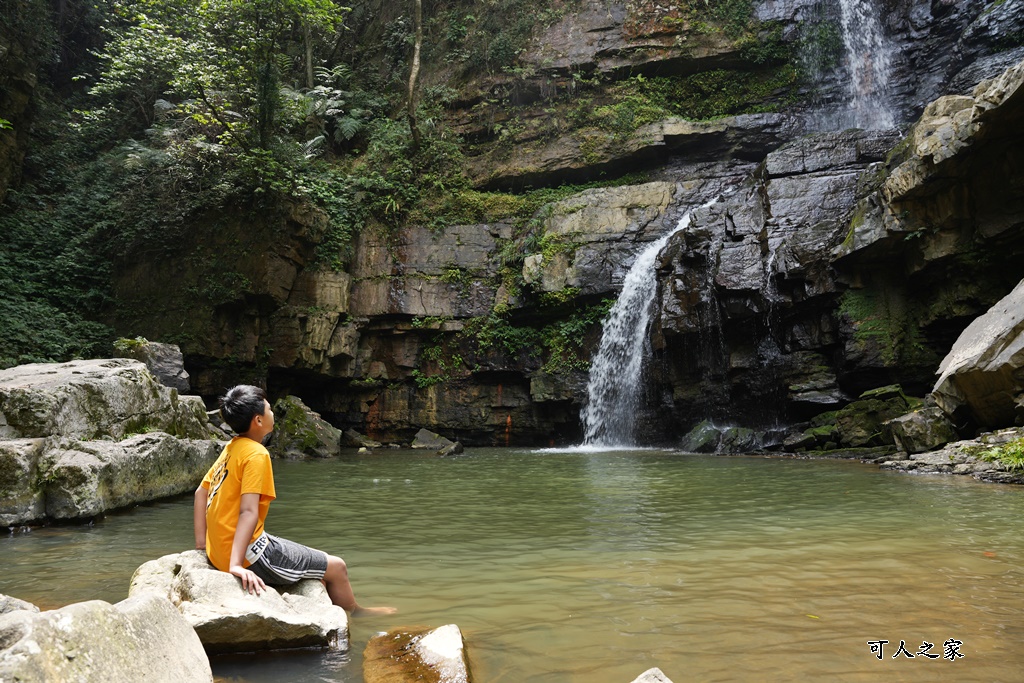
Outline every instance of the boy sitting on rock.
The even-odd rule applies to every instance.
[[[264,390],[251,385],[239,385],[229,390],[221,400],[221,416],[237,434],[224,449],[195,492],[194,521],[196,548],[205,550],[210,561],[217,569],[228,572],[240,578],[244,590],[259,595],[267,585],[287,585],[306,578],[322,580],[333,603],[354,614],[390,614],[396,611],[389,607],[363,608],[356,602],[344,561],[321,551],[266,533],[263,525],[271,502],[276,496],[270,457],[262,441],[274,428],[274,416]]]

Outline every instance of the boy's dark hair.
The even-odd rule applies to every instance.
[[[264,401],[268,399],[265,390],[251,385],[238,385],[228,390],[224,396],[220,398],[220,412],[223,419],[232,429],[237,434],[243,434],[250,429],[253,417],[263,415],[265,408]]]

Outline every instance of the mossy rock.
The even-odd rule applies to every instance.
[[[904,414],[909,410],[908,402],[899,389],[897,396],[889,392],[881,394],[892,397],[883,400],[876,398],[868,398],[855,401],[837,412],[836,419],[836,426],[839,438],[839,445],[843,447],[863,447],[892,445],[894,442],[889,428],[884,424],[888,421]]]
[[[320,458],[334,457],[340,454],[342,432],[322,419],[320,415],[309,408],[296,396],[288,396],[278,400],[273,407],[275,415],[275,428],[268,448],[274,457],[295,458],[303,458],[307,457]]]

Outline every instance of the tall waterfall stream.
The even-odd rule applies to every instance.
[[[609,447],[626,447],[634,445],[634,428],[642,384],[643,365],[650,352],[649,335],[652,308],[657,291],[655,263],[658,255],[672,237],[690,225],[693,211],[689,211],[679,221],[675,228],[646,247],[637,257],[624,279],[620,294],[605,320],[599,349],[591,364],[588,381],[586,404],[580,413],[584,429],[584,446]],[[703,206],[710,206],[717,198]]]

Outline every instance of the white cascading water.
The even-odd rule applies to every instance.
[[[626,447],[634,444],[634,423],[639,404],[643,363],[650,350],[648,335],[652,306],[657,290],[655,260],[672,236],[689,226],[692,212],[688,212],[669,233],[651,243],[638,255],[623,282],[622,290],[603,324],[603,332],[598,351],[591,364],[587,392],[587,401],[581,413],[584,430],[584,446],[609,447]]]
[[[892,64],[893,48],[885,38],[878,16],[879,11],[870,0],[840,0],[842,36],[850,71],[848,90],[849,99],[846,112],[840,112],[839,126],[878,130],[892,128],[897,122],[889,101],[889,82]]]

